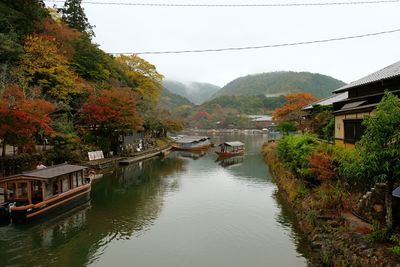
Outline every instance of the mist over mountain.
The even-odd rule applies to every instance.
[[[206,101],[210,99],[221,87],[211,84],[207,83],[195,82],[184,83],[172,80],[163,80],[163,87],[167,89],[170,92],[184,97],[190,101],[195,104],[201,104]]]
[[[214,98],[225,95],[264,95],[268,97],[271,96],[286,95],[287,93],[300,92],[309,92],[319,98],[330,96],[333,90],[345,85],[345,83],[332,77],[316,73],[302,72],[292,72],[283,71],[279,72],[274,72],[249,75],[235,79],[226,85],[213,96]]]
[[[161,107],[170,111],[174,111],[178,108],[182,106],[188,106],[192,107],[193,103],[191,102],[186,98],[180,95],[172,93],[168,89],[164,88],[161,94],[160,101],[160,105]]]

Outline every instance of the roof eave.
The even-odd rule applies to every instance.
[[[348,91],[351,89],[352,89],[369,85],[376,83],[377,83],[389,80],[391,79],[400,77],[400,74],[396,75],[395,75],[381,79],[368,82],[365,83],[352,86],[350,86],[350,84],[344,86],[333,91],[335,93],[339,93],[343,92]]]

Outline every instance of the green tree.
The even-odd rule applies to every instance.
[[[87,18],[83,8],[82,9],[81,4],[82,0],[66,0],[64,4],[63,13],[62,19],[72,28],[73,28],[83,33],[85,33],[90,37],[95,36],[93,29],[93,27],[89,22]]]
[[[311,116],[311,128],[312,132],[316,134],[319,138],[322,138],[328,141],[332,141],[334,134],[334,123],[333,106],[331,105],[327,106],[315,105],[314,104],[313,109]]]
[[[368,177],[377,181],[383,181],[387,182],[388,188],[386,195],[386,221],[388,229],[392,229],[393,224],[392,213],[392,198],[391,194],[394,186],[395,179],[400,177],[400,102],[398,97],[386,91],[384,96],[371,116],[367,117],[364,122],[366,129],[364,134],[359,144],[359,147],[363,161],[363,167]]]
[[[56,162],[74,161],[78,160],[80,156],[79,151],[81,145],[81,141],[76,132],[72,121],[67,114],[63,114],[56,119],[52,121],[52,127],[54,131],[51,135],[51,140],[54,145],[52,156],[52,160]]]
[[[12,63],[16,63],[19,57],[23,52],[22,46],[19,42],[18,36],[11,24],[4,18],[0,18],[0,64]]]
[[[125,86],[134,87],[135,84],[122,69],[113,57],[107,54],[98,47],[98,45],[92,43],[90,39],[86,36],[81,37],[72,41],[72,45],[74,52],[71,64],[71,67],[83,78],[92,82],[117,82],[116,86]]]
[[[295,132],[297,129],[295,123],[290,121],[285,121],[280,123],[279,123],[277,127],[277,130],[287,135],[290,133],[288,132]]]
[[[26,35],[34,32],[36,28],[36,23],[41,19],[49,16],[48,10],[44,8],[44,3],[40,0],[2,0],[0,3],[0,17],[2,21],[7,21],[8,25],[3,29],[4,24],[0,26],[0,32],[3,32],[4,29],[8,30],[11,26],[17,34],[20,40],[22,41]]]

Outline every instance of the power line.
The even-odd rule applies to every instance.
[[[260,49],[269,48],[286,47],[293,46],[306,45],[318,43],[324,43],[336,41],[341,41],[345,40],[361,38],[374,36],[399,32],[400,32],[400,28],[392,30],[370,33],[359,35],[350,36],[333,38],[327,39],[318,40],[306,41],[291,43],[272,44],[268,45],[254,46],[238,47],[234,47],[211,49],[185,50],[169,51],[154,51],[132,52],[126,52],[108,53],[116,55],[125,54],[135,54],[140,55],[149,54],[147,55],[154,54],[173,54],[194,53],[217,52],[229,51],[246,50]]]
[[[265,4],[199,4],[181,3],[183,4],[175,3],[150,3],[128,2],[111,2],[89,1],[83,1],[82,4],[99,5],[129,6],[154,7],[292,7],[315,6],[333,6],[356,5],[376,4],[395,3],[399,3],[400,0],[377,0],[373,1],[362,1],[340,2],[325,2],[303,3],[280,3],[272,4],[273,3]],[[45,2],[54,3],[64,3],[64,0],[45,0]]]

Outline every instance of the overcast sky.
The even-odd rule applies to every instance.
[[[253,46],[325,39],[391,30],[400,28],[400,2],[380,4],[313,7],[242,7],[238,8],[176,7],[144,7],[83,4],[90,23],[95,26],[95,40],[105,52],[126,52],[184,50],[249,46]],[[193,81],[208,82],[221,86],[238,77],[251,74],[274,71],[305,71],[322,73],[347,82],[351,82],[400,60],[400,32],[390,34],[337,42],[289,47],[260,49],[247,51],[217,52],[193,54],[149,55],[141,56],[156,66],[159,72],[167,78],[182,81]],[[222,0],[96,0],[102,2],[106,1],[146,3],[212,3],[247,3],[286,3],[335,2],[347,0],[270,0],[246,0],[240,1]]]

